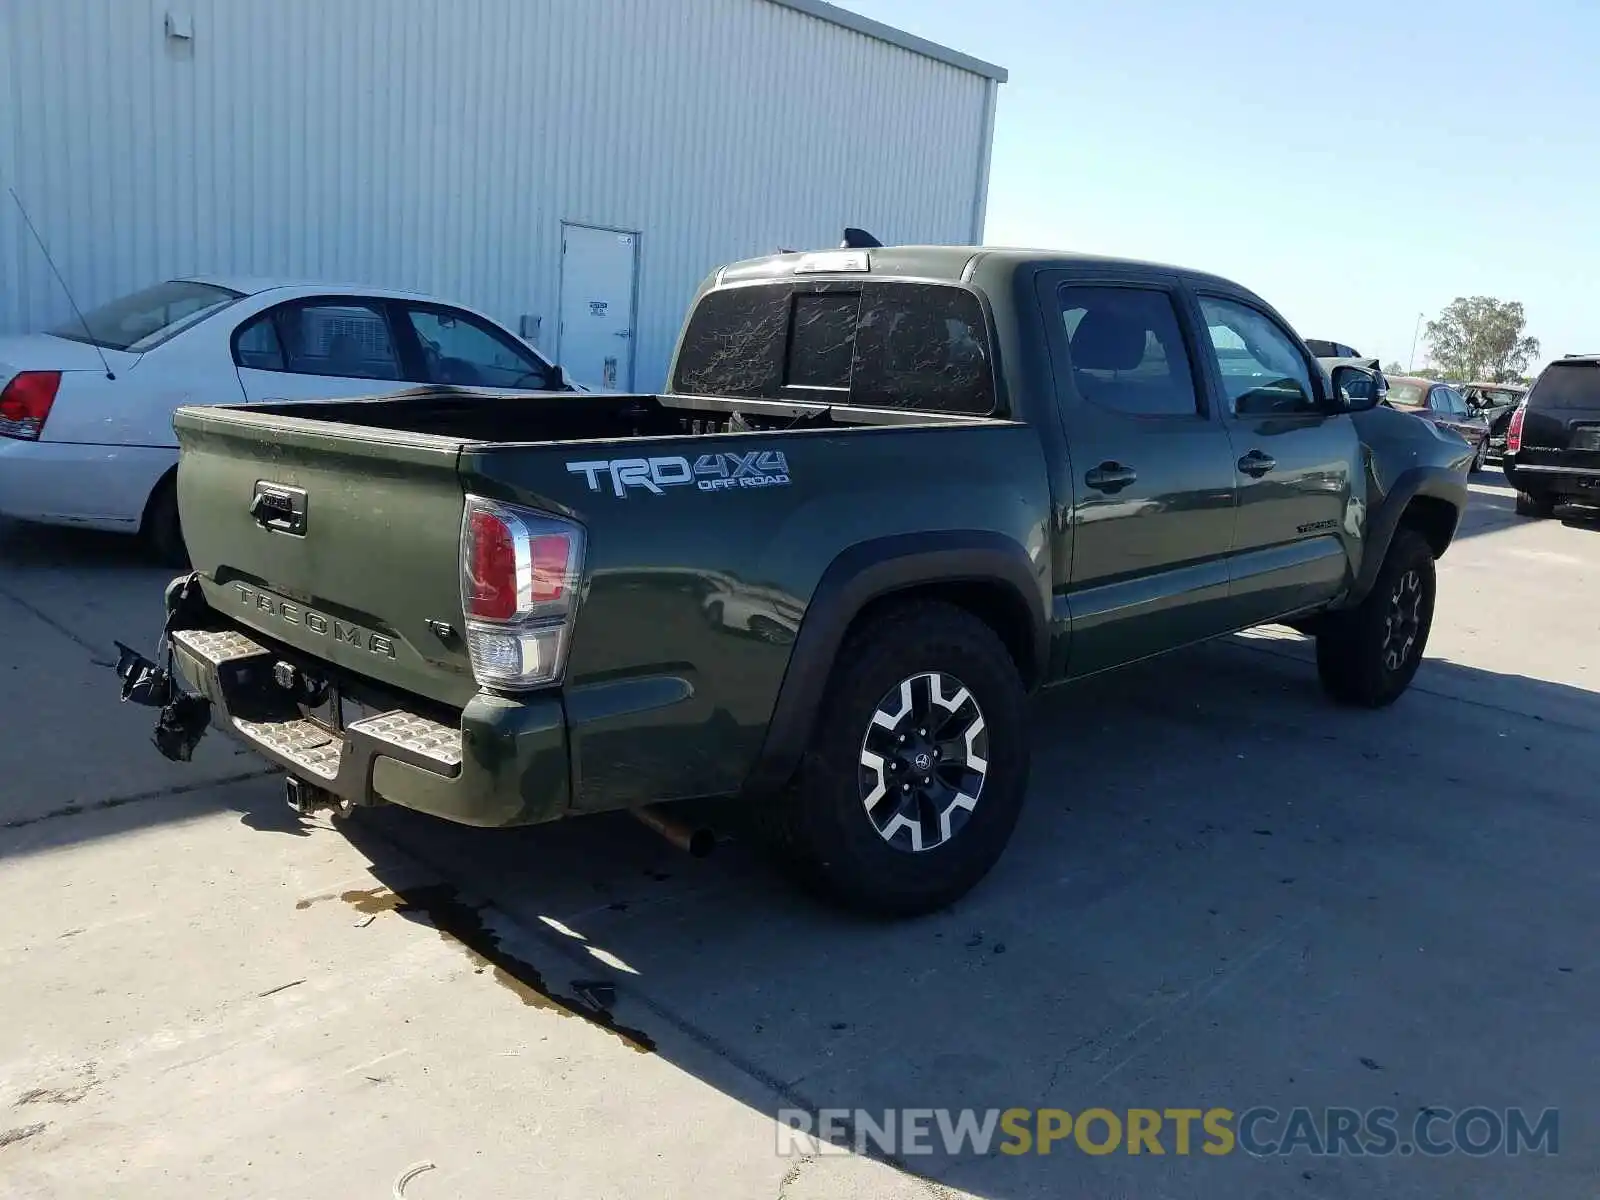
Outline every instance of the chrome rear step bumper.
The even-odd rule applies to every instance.
[[[339,732],[303,715],[297,703],[274,682],[272,671],[278,655],[239,631],[177,630],[171,635],[175,657],[188,683],[209,697],[221,723],[262,754],[290,771],[357,803],[366,802],[373,758],[381,754],[448,778],[458,775],[462,764],[462,731],[414,713],[396,709],[357,721]]]
[[[345,723],[301,704],[308,699],[282,682],[290,655],[253,635],[206,609],[192,623],[211,628],[172,629],[173,659],[186,686],[211,700],[213,724],[236,737],[297,780],[335,798],[341,806],[393,803],[473,826],[497,827],[549,821],[566,815],[572,802],[565,708],[556,690],[514,698],[481,692],[469,700],[453,724],[398,707]]]

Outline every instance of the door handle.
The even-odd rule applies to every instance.
[[[1275,468],[1277,464],[1275,459],[1261,451],[1253,449],[1238,460],[1237,467],[1240,472],[1255,478],[1260,478]]]
[[[303,489],[257,481],[248,512],[253,521],[265,530],[282,532],[304,537],[307,527],[307,496]]]
[[[1137,474],[1134,469],[1116,461],[1105,461],[1085,473],[1085,482],[1088,487],[1108,493],[1115,493],[1137,481]]]
[[[614,336],[621,338],[630,338],[632,334],[631,329],[623,329],[615,331]]]

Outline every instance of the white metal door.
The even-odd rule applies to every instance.
[[[635,277],[637,268],[638,234],[572,224],[563,224],[563,240],[558,361],[571,377],[594,388],[628,390],[633,386]]]

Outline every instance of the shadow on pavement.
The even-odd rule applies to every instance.
[[[1559,1158],[1250,1157],[1179,1154],[1171,1124],[1162,1127],[1163,1155],[1089,1154],[1066,1141],[1044,1154],[960,1153],[887,1154],[919,1174],[985,1196],[1485,1196],[1576,1193],[1600,1172],[1596,1145],[1575,1135],[1592,1104],[1592,1064],[1600,1055],[1600,973],[1592,953],[1600,838],[1592,797],[1600,763],[1600,696],[1578,688],[1429,659],[1411,692],[1383,713],[1351,712],[1324,703],[1300,640],[1246,635],[1046,695],[1035,705],[1030,800],[1010,850],[989,880],[954,909],[912,922],[869,922],[822,909],[782,884],[746,845],[731,844],[707,861],[688,859],[621,814],[513,832],[469,830],[400,810],[374,810],[343,828],[372,861],[373,884],[347,900],[441,928],[486,967],[462,986],[508,987],[530,1038],[555,1013],[584,1015],[759,1112],[931,1108],[1106,1110],[1392,1106],[1403,1120],[1440,1107],[1561,1107],[1572,1131]],[[247,755],[185,782],[119,794],[104,821],[46,817],[1,834],[0,853],[27,852],[225,806],[253,830],[304,834],[274,781]],[[138,559],[134,542],[46,533],[51,549],[33,560],[7,541],[6,564],[125,568]],[[1475,491],[1469,522],[1510,521],[1511,497]],[[81,753],[106,754],[104,734],[88,730]],[[141,728],[120,749],[153,756]]]
[[[1538,519],[1518,516],[1515,512],[1515,492],[1495,468],[1492,474],[1478,474],[1471,477],[1469,507],[1462,519],[1456,535],[1458,540],[1493,532],[1522,523],[1536,523]],[[1600,530],[1600,506],[1565,504],[1557,506],[1554,515],[1565,527]]]
[[[8,570],[37,568],[52,569],[120,570],[129,567],[153,567],[156,563],[139,537],[87,529],[38,525],[0,519],[0,556]]]
[[[1429,1106],[1559,1106],[1575,1117],[1590,1096],[1586,1065],[1600,1050],[1600,974],[1590,965],[1600,834],[1589,799],[1600,762],[1600,711],[1593,693],[1431,661],[1418,689],[1385,713],[1339,711],[1322,702],[1301,643],[1240,638],[1042,699],[1036,712],[1034,784],[1018,837],[990,880],[955,909],[909,923],[860,920],[818,907],[779,882],[746,846],[728,845],[709,861],[689,860],[620,814],[520,831],[470,831],[397,810],[377,810],[346,826],[349,838],[372,859],[377,891],[353,894],[455,935],[527,1003],[592,1018],[761,1112],[910,1108],[1083,1109],[1393,1106],[1406,1124]],[[1593,1148],[1567,1145],[1561,1158],[1253,1158],[1179,1153],[1168,1122],[1164,1156],[1088,1155],[1068,1140],[1044,1155],[966,1154],[919,1155],[862,1148],[936,1181],[987,1196],[1130,1195],[1492,1195],[1571,1183],[1600,1165]],[[1450,703],[1455,692],[1492,696],[1491,702]]]

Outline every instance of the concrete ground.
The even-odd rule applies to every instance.
[[[454,1197],[1165,1197],[1589,1197],[1600,1174],[1593,1067],[1600,1058],[1600,966],[1593,919],[1600,901],[1600,522],[1517,519],[1507,488],[1478,483],[1463,534],[1441,565],[1440,604],[1428,658],[1410,694],[1382,714],[1339,711],[1321,700],[1303,640],[1270,631],[1185,653],[1038,702],[1033,793],[1014,844],[992,878],[952,912],[898,925],[847,920],[794,894],[739,845],[693,861],[620,816],[503,834],[459,829],[401,811],[377,811],[346,827],[294,818],[259,761],[212,734],[193,764],[168,764],[148,743],[150,712],[116,703],[112,640],[155,641],[164,576],[118,540],[10,527],[0,535],[0,1196],[390,1197],[400,1180],[408,1200]],[[779,1155],[775,1115],[784,1108],[1292,1109],[1393,1107],[1403,1143],[1421,1109],[1559,1109],[1559,1154],[1265,1156],[1178,1153],[1169,1123],[1163,1153],[1087,1155],[1068,1138],[1042,1154]]]

